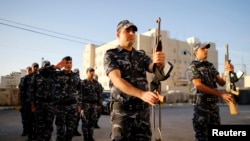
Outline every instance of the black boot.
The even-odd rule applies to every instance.
[[[95,141],[93,137],[93,134],[89,134],[88,138],[89,140],[90,141]]]
[[[84,134],[84,137],[83,141],[90,141],[88,139],[88,135],[86,134]]]
[[[81,134],[76,130],[75,129],[74,136],[81,136]]]
[[[94,128],[100,128],[97,123],[99,122],[97,121],[96,120]]]
[[[27,130],[24,129],[21,135],[22,136],[27,136],[28,134]]]

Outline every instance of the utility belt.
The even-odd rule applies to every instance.
[[[36,101],[38,103],[43,103],[46,102],[44,103],[49,102],[53,102],[52,98],[37,98]]]
[[[204,96],[204,94],[201,95],[197,94],[195,96],[194,94],[193,101],[194,104],[211,103],[215,103],[219,101],[218,98],[219,97],[216,97],[212,96],[214,97],[208,96]]]
[[[136,104],[125,103],[113,102],[112,107],[114,110],[130,111],[135,111],[133,112],[137,111],[141,111],[146,109],[150,106],[149,105],[144,103],[138,104],[134,103]]]
[[[59,101],[55,103],[58,105],[64,105],[68,106],[69,105],[76,104],[78,102],[75,100],[68,100],[64,101]]]
[[[83,103],[90,104],[99,104],[99,102],[98,101],[94,101],[86,100],[88,101],[83,101]]]

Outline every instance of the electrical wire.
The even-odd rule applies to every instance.
[[[54,33],[59,35],[68,36],[69,37],[78,39],[82,40],[91,41],[89,42],[103,43],[103,42],[96,41],[84,38],[71,35],[63,33],[60,33],[55,31],[49,30],[42,28],[37,27],[28,25],[26,24],[19,23],[17,22],[4,19],[1,19],[0,17],[0,20],[5,21],[16,24],[24,26],[29,27],[36,29],[42,30],[48,32]]]
[[[0,24],[15,28],[16,28],[28,31],[35,33],[44,35],[56,38],[70,41],[79,43],[84,44],[88,44],[86,42],[82,42],[78,41],[65,38],[57,36],[44,33],[32,30],[20,27],[16,26],[3,23],[0,23]]]
[[[1,22],[0,24],[11,27],[19,29],[24,30],[35,33],[44,35],[56,38],[70,41],[79,43],[83,44],[87,44],[87,42],[84,42],[71,39],[63,37],[59,37],[62,36],[66,36],[72,38],[83,40],[91,42],[99,43],[103,44],[103,42],[96,41],[88,39],[75,36],[67,34],[57,32],[41,28],[39,28],[37,27],[24,24],[12,21],[0,18],[0,20],[16,24],[23,26],[29,27],[40,30],[48,32],[59,35],[61,36],[52,35],[52,34],[45,33],[30,29],[22,27],[9,24]]]

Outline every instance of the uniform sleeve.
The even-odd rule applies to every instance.
[[[104,89],[100,83],[98,83],[99,87],[99,102],[98,100],[99,105],[102,105],[103,99],[102,94]]]
[[[188,75],[191,82],[193,79],[201,78],[200,75],[200,73],[194,64],[191,64],[188,68]]]
[[[20,89],[19,87],[20,91],[20,102],[23,103],[27,100],[26,99],[27,95],[26,97],[27,89],[27,77],[28,79],[27,75],[23,77],[20,84]]]
[[[112,70],[119,68],[118,63],[117,65],[116,60],[114,56],[114,53],[110,52],[112,51],[107,51],[104,55],[104,69],[107,76]]]
[[[79,84],[79,88],[78,97],[79,95],[78,100],[78,104],[81,108],[82,106],[82,100],[83,98],[82,93],[82,89],[83,85],[82,87],[82,81],[80,80]]]
[[[29,88],[30,98],[32,103],[35,103],[36,97],[37,88],[36,81],[36,75],[34,75],[32,76],[30,82],[31,80]]]
[[[54,74],[55,69],[54,68],[53,69],[54,65],[50,65],[52,66],[43,67],[39,69],[39,73],[45,76],[49,76],[47,75],[53,76]]]
[[[22,90],[24,78],[22,77],[20,80],[18,87],[18,99],[19,103],[20,103],[24,102],[21,100],[21,96],[23,92]]]

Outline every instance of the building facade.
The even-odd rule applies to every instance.
[[[169,78],[166,80],[161,82],[161,92],[169,94],[174,94],[174,96],[168,95],[169,102],[177,101],[177,99],[185,99],[182,94],[189,94],[190,85],[188,77],[187,69],[189,65],[194,58],[192,47],[185,41],[170,38],[169,32],[162,29],[161,33],[161,37],[163,48],[163,50],[166,54],[166,60],[172,63],[174,67]],[[84,80],[86,77],[86,70],[89,66],[95,68],[95,72],[98,76],[99,83],[101,83],[105,90],[109,90],[109,78],[106,76],[103,65],[104,55],[108,49],[115,48],[118,44],[117,40],[113,40],[102,45],[89,44],[84,48],[83,55],[83,66],[81,75]],[[1,88],[0,99],[7,99],[1,104],[11,103],[13,101],[12,97],[16,98],[16,96],[11,96],[13,90],[16,94],[16,89],[20,81],[20,78],[26,75],[26,70],[22,68],[20,72],[13,72],[9,75],[1,76],[1,82],[0,87]],[[151,57],[153,52],[153,48],[155,45],[155,37],[156,29],[152,29],[144,33],[136,35],[136,41],[133,47],[139,50],[143,50]],[[210,45],[208,61],[212,62],[218,70],[218,52],[215,43],[211,42],[210,41]],[[240,88],[250,88],[250,76],[244,76],[240,81],[236,83],[236,86]],[[154,76],[150,73],[147,73],[148,82],[151,82]],[[224,87],[219,87],[219,89],[224,89]]]
[[[21,69],[21,71],[19,72],[13,72],[10,74],[5,76],[1,76],[1,79],[0,88],[17,88],[20,81],[20,78],[26,74],[26,70],[25,69]]]
[[[162,92],[167,91],[179,91],[187,93],[189,89],[188,84],[189,84],[187,72],[187,68],[191,62],[194,58],[192,47],[185,41],[170,38],[169,32],[162,29],[161,33],[161,37],[163,48],[163,50],[166,54],[166,61],[171,62],[174,66],[173,70],[169,78],[161,83]],[[100,82],[103,86],[105,90],[109,90],[109,79],[106,75],[103,66],[103,62],[104,54],[108,49],[115,48],[118,44],[117,40],[113,40],[102,45],[89,44],[84,48],[83,55],[83,69],[82,67],[83,72],[82,74],[83,78],[86,78],[85,70],[89,67],[95,68],[95,72],[98,76]],[[144,50],[150,57],[153,52],[153,48],[155,44],[155,37],[156,29],[152,29],[144,33],[136,35],[136,41],[133,47],[139,50]],[[21,69],[21,72],[14,72],[9,75],[1,76],[1,81],[0,88],[17,88],[20,81],[20,78],[26,74],[25,69]],[[216,48],[215,43],[211,42],[210,41],[210,45],[208,61],[212,62],[218,70],[218,52]],[[243,87],[249,87],[249,83],[247,83],[250,78],[246,76],[236,85]],[[148,77],[148,82],[151,82],[153,78],[153,74],[147,73]]]
[[[167,80],[161,82],[162,92],[167,91],[175,91],[177,90],[183,92],[188,93],[188,82],[187,68],[191,62],[194,58],[192,47],[188,45],[186,41],[182,41],[170,38],[168,31],[162,30],[161,33],[161,37],[163,48],[163,50],[166,54],[166,61],[173,63],[174,67],[170,76]],[[103,86],[105,90],[109,90],[109,79],[106,75],[103,66],[103,62],[104,54],[108,49],[115,48],[118,44],[117,40],[115,40],[99,46],[91,44],[87,45],[83,53],[84,57],[83,62],[83,70],[86,70],[86,68],[91,67],[95,68],[95,72],[99,77],[99,81]],[[133,47],[139,50],[143,50],[150,56],[152,56],[153,50],[155,43],[155,37],[156,29],[152,29],[142,34],[138,34],[136,38],[136,42]],[[211,44],[209,51],[210,56],[209,56],[208,60],[213,63],[218,70],[218,52],[215,47],[215,43],[210,42]],[[148,82],[151,82],[153,78],[153,74],[148,73]]]

